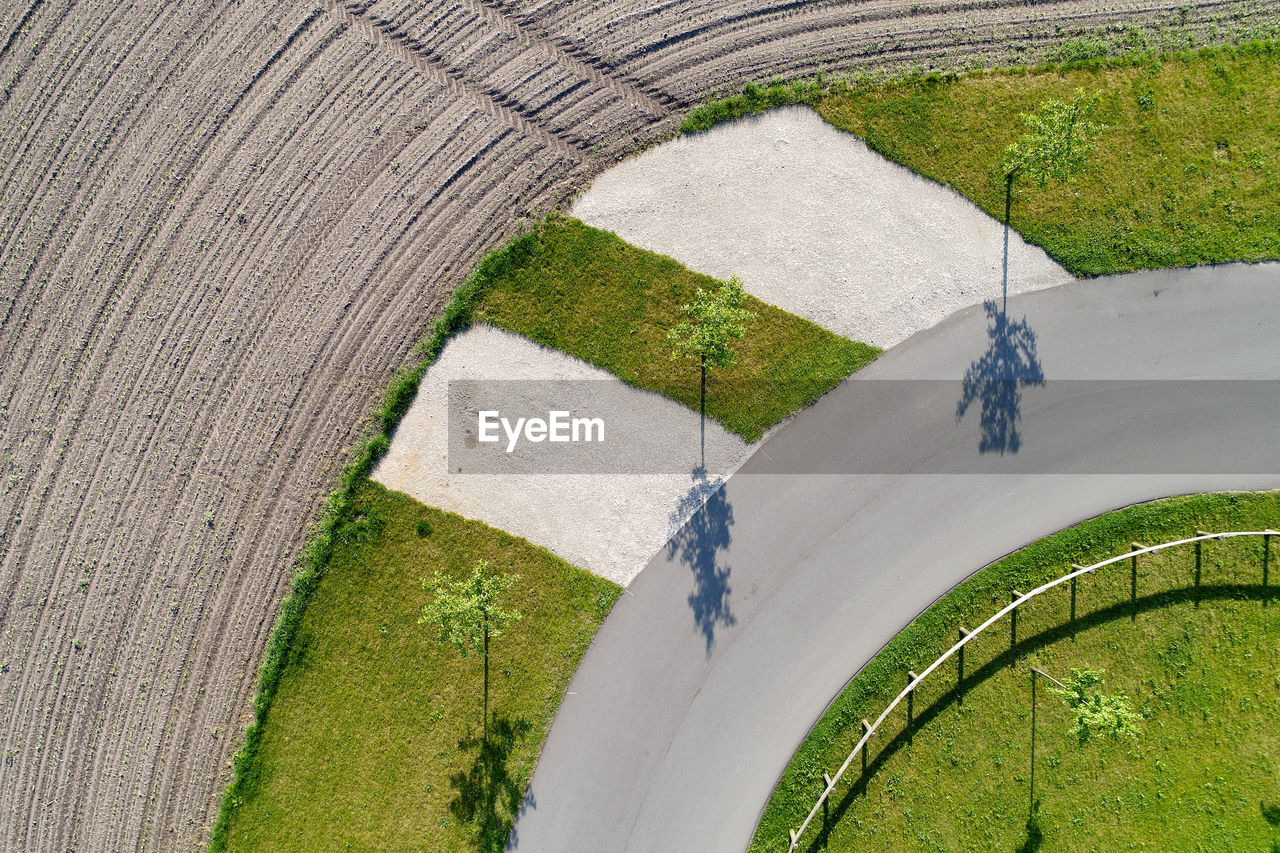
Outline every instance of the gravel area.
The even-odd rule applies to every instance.
[[[741,275],[751,293],[851,338],[889,347],[964,307],[1001,294],[1002,226],[962,197],[870,152],[860,139],[835,130],[810,109],[795,106],[663,144],[602,174],[574,206],[572,215],[715,276]],[[418,499],[515,533],[598,575],[625,585],[754,448],[708,420],[706,474],[483,474],[448,470],[448,382],[461,379],[589,380],[614,378],[599,368],[493,327],[475,327],[451,341],[424,379],[417,398],[372,478]],[[635,422],[639,411],[664,435],[688,433],[695,448],[699,415],[663,396],[627,387],[602,414],[611,423]],[[1010,235],[1011,294],[1071,281],[1068,273],[1014,234]]]
[[[835,129],[808,107],[789,107],[727,124],[695,136],[681,136],[602,173],[572,207],[572,215],[593,226],[610,230],[635,245],[670,256],[694,269],[723,278],[737,273],[750,293],[845,336],[887,348],[936,323],[957,310],[1001,295],[1003,226],[955,192],[869,151],[862,139]],[[1011,231],[1009,248],[1010,294],[1032,291],[1074,280],[1068,272]]]
[[[567,355],[490,326],[476,326],[452,339],[424,377],[416,399],[397,430],[389,452],[373,472],[373,480],[422,501],[511,532],[548,549],[577,566],[626,586],[651,558],[754,449],[710,419],[706,424],[706,477],[692,477],[700,427],[698,413],[660,395],[626,386],[607,398],[615,401],[612,411],[591,411],[609,424],[635,422],[637,412],[663,425],[665,435],[688,435],[689,473],[619,474],[525,474],[500,476],[451,472],[447,464],[448,382],[461,379],[544,380],[613,380],[612,374]]]

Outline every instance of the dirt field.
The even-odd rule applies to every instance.
[[[1118,21],[1179,19],[1178,5],[1070,0],[1033,4],[788,3],[784,4],[514,3],[486,0],[320,7],[256,2],[141,4],[24,0],[0,8],[0,639],[0,850],[171,850],[201,846],[245,723],[261,651],[305,533],[375,397],[480,254],[553,205],[618,156],[673,130],[685,105],[744,76],[1007,58],[1080,29]],[[1188,24],[1236,25],[1237,2],[1185,6]],[[1273,2],[1249,7],[1272,21]]]

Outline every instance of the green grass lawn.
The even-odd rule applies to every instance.
[[[267,719],[254,763],[231,811],[227,849],[235,851],[428,851],[503,850],[510,821],[567,684],[598,627],[621,591],[618,586],[572,567],[546,551],[486,525],[422,505],[408,497],[367,482],[356,490],[353,520],[339,529],[331,562],[308,607]],[[495,720],[487,773],[483,773],[480,756],[482,657],[464,659],[450,646],[440,645],[432,628],[416,623],[426,599],[420,580],[438,570],[459,578],[482,558],[497,570],[522,576],[503,601],[524,616],[492,643],[490,712]]]
[[[697,409],[699,402],[699,369],[693,361],[672,362],[666,332],[683,318],[679,307],[691,300],[697,288],[711,289],[719,285],[715,279],[690,271],[672,259],[631,246],[616,236],[571,219],[552,218],[493,269],[473,314],[476,320],[491,323],[604,368],[630,384],[662,393]],[[754,441],[770,426],[812,402],[879,353],[877,348],[848,340],[750,296],[745,307],[758,315],[736,347],[737,363],[708,375],[707,414],[748,441]]]
[[[1069,591],[1051,592],[1019,608],[1017,646],[1011,653],[1009,621],[997,623],[966,649],[964,700],[958,703],[955,665],[949,663],[915,691],[915,724],[907,730],[905,701],[873,739],[867,779],[856,761],[835,791],[825,827],[820,813],[800,850],[971,851],[1276,850],[1280,843],[1280,617],[1279,536],[1271,543],[1269,607],[1264,602],[1260,537],[1203,544],[1201,591],[1194,591],[1195,553],[1191,546],[1139,558],[1136,608],[1130,604],[1130,565],[1127,560],[1080,582],[1074,631],[1069,618]],[[821,773],[838,768],[860,733],[859,719],[874,719],[903,686],[908,670],[920,671],[955,641],[958,626],[974,627],[1009,601],[1010,589],[1027,589],[1066,572],[1071,563],[1089,564],[1128,550],[1131,540],[1156,545],[1197,531],[1280,527],[1280,493],[1192,496],[1114,512],[1042,540],[972,577],[911,624],[852,681],[799,749],[764,812],[751,851],[785,851],[789,828],[798,827],[823,787]],[[1029,833],[1029,668],[1032,664],[1062,678],[1074,667],[1106,670],[1105,692],[1124,692],[1143,716],[1137,740],[1079,745],[1069,737],[1069,713],[1060,699],[1038,689],[1037,828]]]
[[[1266,42],[1162,57],[1136,56],[1061,68],[927,76],[876,84],[785,84],[748,88],[744,94],[696,109],[684,126],[689,130],[784,103],[810,102],[832,125],[865,138],[871,148],[966,195],[995,218],[1004,218],[1004,184],[998,169],[1005,147],[1025,131],[1018,116],[1047,99],[1069,100],[1076,87],[1103,92],[1096,118],[1107,125],[1088,170],[1066,186],[1019,187],[1012,207],[1012,226],[1077,275],[1088,276],[1145,269],[1280,258],[1280,42]]]

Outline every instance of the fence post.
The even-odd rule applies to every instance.
[[[1262,576],[1262,600],[1264,609],[1267,606],[1269,597],[1268,584],[1269,576],[1269,543],[1271,534],[1275,532],[1267,528],[1263,535],[1263,553]]]
[[[867,754],[869,750],[869,745],[871,726],[867,719],[863,718],[861,722],[864,737],[862,753],[862,767],[863,783],[865,787],[865,778],[867,770]]]
[[[829,814],[829,808],[830,796],[826,793],[833,788],[832,777],[825,771],[822,775],[827,790],[824,790],[822,802],[823,806],[823,835],[830,831]]]
[[[1014,669],[1014,662],[1017,632],[1017,619],[1018,613],[1016,605],[1011,612],[1011,647],[1010,645],[1011,655],[1010,668]],[[1015,588],[1011,593],[1011,600],[1015,601],[1024,594]]]
[[[964,672],[965,646],[961,645],[958,651],[958,669],[957,692],[957,700],[960,705],[963,701],[963,690]],[[961,625],[959,628],[959,639],[964,640],[971,633]]]
[[[920,677],[914,671],[908,671],[909,685],[909,692],[907,698],[907,726],[908,744],[913,743],[914,696],[914,689]]]
[[[1200,600],[1200,590],[1202,575],[1202,541],[1199,540],[1194,543],[1195,547],[1195,576],[1194,580],[1195,592],[1195,599],[1194,606],[1199,608]],[[1206,531],[1196,530],[1196,536],[1206,536],[1209,535]]]
[[[1137,589],[1137,573],[1138,559],[1136,555],[1131,557],[1131,596],[1130,600],[1131,606],[1131,622],[1136,621],[1137,605],[1136,597]],[[1136,542],[1131,542],[1131,551],[1135,552],[1141,550],[1146,547]]]

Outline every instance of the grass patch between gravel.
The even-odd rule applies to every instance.
[[[331,562],[301,622],[270,713],[263,726],[255,765],[240,785],[240,801],[229,822],[226,849],[240,851],[389,850],[502,850],[514,805],[518,803],[563,692],[597,628],[622,590],[616,585],[579,570],[526,541],[366,482],[355,494],[351,519],[337,530]],[[426,598],[419,580],[437,570],[460,578],[481,558],[497,570],[522,576],[503,601],[524,615],[491,645],[491,706],[499,763],[495,786],[483,784],[478,762],[481,721],[482,656],[463,658],[417,621]]]
[[[857,760],[835,791],[825,832],[821,813],[806,835],[801,850],[1122,850],[1269,850],[1280,841],[1280,773],[1274,759],[1280,743],[1280,608],[1279,535],[1271,542],[1269,606],[1263,606],[1261,537],[1204,543],[1200,595],[1194,591],[1194,549],[1189,546],[1139,558],[1137,609],[1130,605],[1130,565],[1127,560],[1080,581],[1074,637],[1065,587],[1019,607],[1017,648],[1011,653],[1008,620],[993,626],[966,649],[964,702],[957,703],[955,664],[949,663],[915,691],[915,726],[907,733],[905,701],[873,739],[867,780]],[[905,683],[907,670],[920,671],[955,641],[958,626],[973,627],[1008,602],[1011,589],[1030,589],[1067,571],[1071,563],[1088,564],[1127,551],[1132,540],[1154,545],[1206,530],[1260,530],[1280,526],[1280,492],[1256,494],[1216,494],[1170,499],[1114,512],[1048,537],[996,563],[959,586],[904,629],[846,687],[795,754],[763,814],[751,851],[786,851],[789,828],[798,827],[823,787],[821,773],[838,768],[860,733],[858,720],[875,718]],[[1040,690],[1036,772],[1039,809],[1036,833],[1028,828],[1029,665],[1063,676],[1073,667],[1106,670],[1105,692],[1125,692],[1144,718],[1138,740],[1081,747],[1070,741],[1068,712],[1059,700]]]
[[[571,219],[551,218],[521,246],[522,257],[506,266],[478,301],[474,317],[595,364],[635,386],[659,392],[697,409],[699,404],[699,373],[695,362],[672,362],[666,331],[682,319],[679,307],[692,299],[697,287],[714,288],[717,280],[688,270],[672,259],[631,246],[616,236]],[[812,402],[881,352],[873,346],[851,341],[750,296],[745,306],[758,315],[736,346],[737,363],[708,373],[707,414],[749,442],[760,438],[765,429]]]
[[[864,138],[872,149],[967,196],[998,220],[1004,217],[1004,184],[998,168],[1005,147],[1024,131],[1018,116],[1050,98],[1068,100],[1076,87],[1103,93],[1095,118],[1108,126],[1086,171],[1067,186],[1016,189],[1011,225],[1075,274],[1085,276],[1233,261],[1260,261],[1280,257],[1280,42],[1267,41],[1167,55],[1138,54],[1030,69],[919,76],[882,83],[836,81],[748,86],[744,94],[696,109],[686,122],[686,130],[700,130],[715,122],[786,103],[810,103],[834,126]]]

